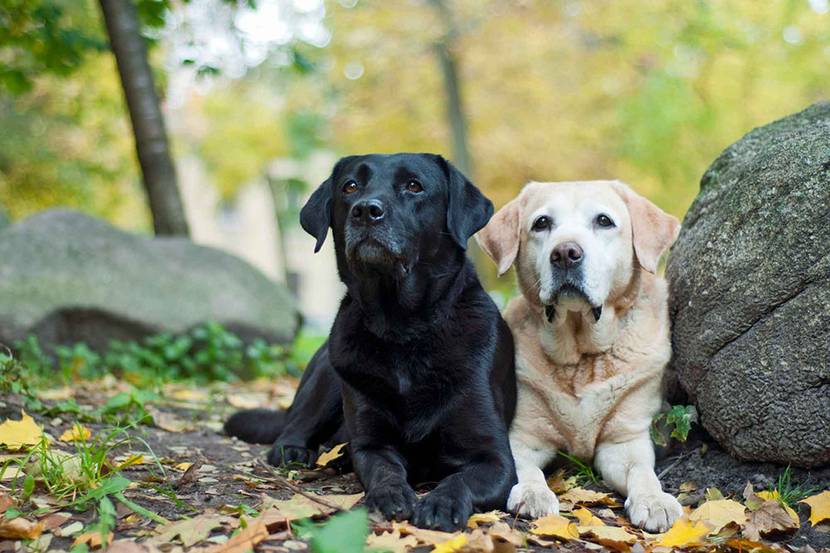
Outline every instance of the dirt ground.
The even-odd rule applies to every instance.
[[[127,490],[126,497],[170,521],[212,513],[239,516],[246,508],[259,509],[270,499],[288,500],[299,491],[327,496],[358,493],[362,491],[354,475],[326,467],[314,470],[274,470],[263,463],[267,447],[246,444],[222,435],[221,424],[225,417],[238,408],[265,403],[287,404],[293,382],[274,385],[259,383],[251,387],[225,385],[217,391],[175,389],[154,407],[157,426],[138,426],[129,431],[135,439],[111,453],[117,459],[131,453],[143,453],[148,462],[124,468],[123,474],[136,484]],[[695,430],[686,444],[678,444],[663,453],[656,467],[667,492],[681,496],[682,503],[693,506],[700,502],[707,488],[717,488],[726,496],[740,497],[747,483],[751,482],[757,491],[773,487],[785,467],[766,464],[740,462],[728,456],[701,431]],[[830,525],[811,526],[807,521],[810,508],[800,503],[796,509],[802,525],[798,531],[777,537],[776,543],[794,552],[808,544],[814,549],[830,548]],[[145,518],[131,516],[128,509],[120,505],[114,540],[131,539],[139,542],[152,539],[160,525]],[[282,552],[307,550],[309,544],[293,535],[290,526],[258,542],[256,551]],[[819,490],[830,489],[830,467],[816,470],[792,469],[792,481]],[[33,413],[35,420],[54,438],[72,427],[72,415],[47,417]],[[97,404],[113,392],[93,387],[72,391],[79,404]],[[0,398],[0,418],[17,418],[25,403],[19,395]],[[69,550],[74,537],[63,537],[54,532],[43,550]],[[68,513],[85,525],[96,519],[92,509],[83,513]],[[172,540],[168,543],[153,542],[162,551],[182,551],[182,546]],[[20,542],[0,540],[0,551],[20,551]],[[587,550],[583,542],[557,545],[556,549],[580,551]],[[520,530],[528,530],[529,523],[503,515],[504,520]],[[104,426],[89,423],[92,434],[105,431]],[[385,529],[389,523],[373,519],[376,529]],[[530,544],[526,551],[552,550]],[[214,536],[213,547],[226,542]],[[7,489],[15,490],[9,482],[3,482]],[[430,551],[427,545],[415,551]],[[126,551],[145,551],[141,549],[122,549]],[[587,484],[586,488],[603,489]],[[619,517],[621,508],[613,514]]]

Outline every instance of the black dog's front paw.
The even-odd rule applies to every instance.
[[[377,486],[366,494],[365,505],[371,510],[379,511],[387,520],[393,520],[402,521],[410,518],[417,502],[417,497],[414,491],[408,484],[393,484]]]
[[[443,489],[437,488],[422,499],[415,509],[415,514],[412,522],[418,527],[439,530],[447,532],[455,531],[464,528],[470,516],[473,512],[473,506],[469,493],[460,492],[454,493],[449,489]]]
[[[297,464],[309,467],[313,466],[317,458],[317,451],[303,447],[276,443],[271,449],[268,454],[267,459],[270,464],[276,466],[285,466],[293,464]]]

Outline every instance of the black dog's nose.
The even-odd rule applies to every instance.
[[[574,242],[564,242],[554,247],[550,256],[550,260],[552,264],[563,269],[573,268],[579,265],[583,258],[583,251],[581,247]]]
[[[363,200],[358,202],[352,207],[351,214],[354,219],[364,224],[375,224],[380,222],[384,217],[384,210],[383,205],[378,199],[371,199],[369,200]]]

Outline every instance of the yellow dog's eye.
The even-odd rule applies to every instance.
[[[350,194],[357,191],[358,187],[356,182],[352,180],[348,180],[342,187],[342,191],[346,194]]]
[[[534,220],[532,227],[532,230],[538,232],[550,229],[552,225],[552,221],[550,217],[543,215]]]
[[[605,214],[601,214],[596,217],[595,221],[597,225],[602,228],[610,228],[615,226],[614,222]]]
[[[407,181],[406,188],[408,192],[415,193],[419,193],[424,191],[423,187],[421,183],[416,179],[411,179]]]

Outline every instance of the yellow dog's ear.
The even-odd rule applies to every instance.
[[[614,183],[613,187],[627,205],[631,221],[633,246],[638,261],[642,268],[651,273],[656,273],[658,263],[662,254],[676,239],[680,228],[680,224],[677,218],[666,213],[647,199],[633,191],[628,185],[618,181]]]
[[[497,264],[499,277],[507,272],[515,260],[519,250],[520,236],[519,229],[520,207],[519,196],[505,205],[492,217],[487,225],[475,235],[477,242],[489,257]]]

